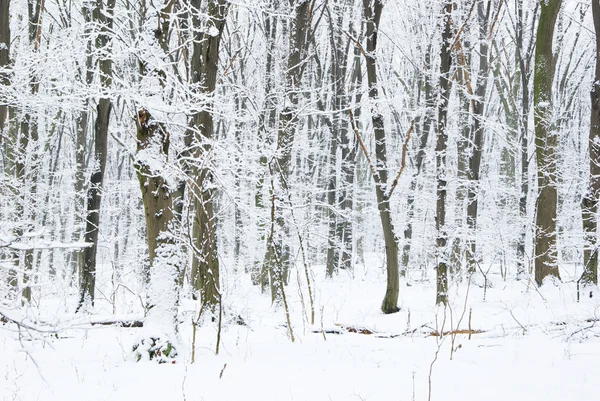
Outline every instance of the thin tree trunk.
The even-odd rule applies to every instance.
[[[99,227],[100,223],[100,211],[105,170],[107,153],[108,131],[112,106],[111,98],[101,97],[98,102],[96,119],[94,127],[94,152],[95,168],[91,175],[87,196],[86,219],[86,227],[84,237],[85,242],[92,244],[84,249],[83,262],[78,311],[87,303],[94,304],[95,292]],[[93,20],[101,24],[101,30],[96,40],[95,47],[103,50],[108,54],[103,58],[99,60],[100,81],[103,88],[109,88],[112,83],[112,63],[110,45],[111,38],[109,33],[112,29],[115,4],[117,0],[107,0],[105,9],[102,1],[98,2],[92,13]]]
[[[597,220],[598,204],[600,196],[600,4],[597,0],[592,0],[592,9],[596,38],[596,63],[594,80],[591,91],[591,110],[589,140],[589,185],[588,190],[582,201],[582,215],[584,234],[584,270],[581,281],[584,284],[598,285],[598,253],[596,249],[597,243]]]
[[[425,101],[425,111],[423,115],[419,139],[417,154],[415,158],[415,164],[416,170],[411,180],[407,202],[407,226],[404,232],[404,239],[401,276],[405,276],[410,260],[410,254],[412,243],[415,201],[415,197],[417,190],[418,178],[422,171],[425,153],[431,129],[433,117],[432,115],[435,99],[430,77],[431,59],[431,45],[428,45],[425,55],[425,71],[422,76]]]
[[[289,33],[289,53],[287,62],[286,81],[286,104],[280,113],[277,140],[277,155],[271,170],[274,175],[273,179],[278,181],[278,185],[273,186],[277,192],[271,195],[283,199],[288,199],[285,188],[289,182],[292,147],[294,143],[298,124],[297,108],[299,104],[301,83],[304,70],[301,63],[305,59],[308,42],[310,2],[305,0],[290,1],[294,16]],[[269,274],[276,279],[270,280],[271,294],[273,302],[281,297],[279,288],[281,281],[276,278],[281,276],[287,279],[289,268],[291,248],[289,242],[289,226],[281,210],[276,209],[276,232],[273,239],[272,252],[267,252],[264,262],[264,270],[269,271],[276,269],[283,269],[283,272],[275,271]],[[281,263],[276,263],[277,259]]]
[[[471,102],[466,91],[462,90],[459,93],[460,108],[462,113],[460,136],[457,141],[457,175],[455,217],[455,237],[452,244],[452,248],[450,258],[450,273],[455,274],[462,271],[465,254],[465,245],[466,241],[463,236],[465,225],[465,212],[468,206],[464,201],[468,198],[469,160],[468,154],[472,128],[469,122],[469,117],[471,110]],[[461,85],[466,86],[466,81],[465,76],[468,72],[461,68],[457,72],[458,81]]]
[[[334,96],[332,100],[332,107],[335,113],[332,123],[333,131],[331,141],[330,179],[328,187],[329,221],[329,246],[326,263],[328,276],[330,277],[341,268],[350,270],[352,263],[351,246],[348,248],[348,237],[352,236],[352,226],[348,224],[351,218],[352,201],[348,180],[353,180],[354,170],[353,156],[347,120],[344,111],[347,107],[347,98],[345,90],[348,51],[350,43],[349,39],[344,45],[340,32],[330,29],[329,35],[331,50],[331,77]],[[343,2],[332,3],[333,10],[338,12],[336,20],[330,11],[330,27],[337,26],[343,26]],[[338,175],[337,166],[338,154],[340,158],[340,171]]]
[[[86,205],[84,190],[86,178],[85,174],[87,167],[86,159],[87,147],[87,142],[89,127],[89,99],[85,99],[83,109],[77,118],[76,127],[75,154],[75,196],[74,219],[74,228],[72,236],[72,242],[82,241],[84,220],[83,216]],[[92,84],[94,75],[92,49],[91,39],[87,44],[86,49],[86,55],[84,67],[79,69],[79,75],[88,87]],[[77,249],[72,252],[71,257],[71,268],[73,277],[78,277],[78,283],[80,287],[83,285],[83,257],[84,251]],[[84,18],[86,23],[84,31],[89,35],[91,30],[92,16],[91,10],[84,6],[83,10]]]
[[[267,148],[271,143],[271,133],[275,126],[276,114],[276,96],[273,90],[273,74],[275,42],[277,31],[277,20],[276,16],[266,12],[264,30],[266,34],[267,51],[265,67],[265,101],[259,121],[258,134],[258,148],[260,155],[259,162],[261,167],[260,174],[256,186],[255,203],[255,207],[260,210],[258,222],[258,230],[261,242],[266,241],[265,229],[266,205],[264,198],[264,183],[268,168]],[[254,285],[261,284],[261,291],[265,292],[268,282],[267,271],[264,264],[255,259],[252,268],[251,277]],[[275,3],[271,3],[271,7],[275,7]]]
[[[39,144],[37,119],[32,114],[32,110],[26,109],[20,125],[21,134],[20,139],[20,154],[17,163],[17,169],[22,190],[21,197],[20,216],[19,220],[27,222],[24,230],[30,232],[35,230],[35,216],[36,205],[30,203],[35,201],[37,191],[38,169],[38,148]],[[28,25],[29,41],[33,48],[33,52],[37,53],[40,46],[42,22],[41,17],[44,10],[44,0],[28,1]],[[25,250],[23,260],[22,303],[30,303],[32,294],[30,283],[34,267],[34,249]],[[36,77],[32,74],[29,78],[29,88],[32,95],[36,95],[40,89]],[[26,154],[30,154],[29,163],[25,166]]]
[[[468,237],[467,246],[467,270],[469,274],[474,273],[478,262],[476,235],[477,225],[480,172],[483,146],[484,130],[483,122],[485,107],[485,100],[487,93],[487,86],[489,71],[488,55],[489,51],[488,40],[489,42],[488,23],[490,18],[492,7],[492,1],[488,0],[486,6],[484,0],[478,0],[477,9],[479,24],[479,69],[477,79],[476,95],[473,99],[473,142],[472,149],[469,160],[469,180],[468,191],[467,224],[470,232]]]
[[[557,262],[556,234],[557,204],[557,178],[556,171],[558,135],[553,128],[553,101],[552,90],[554,78],[555,64],[553,53],[553,39],[556,20],[563,0],[540,0],[541,12],[537,31],[535,57],[534,90],[534,118],[535,122],[538,195],[536,213],[535,260],[535,279],[537,284],[541,285],[546,277],[551,276],[560,278]]]
[[[450,97],[451,81],[450,73],[452,62],[450,45],[453,37],[452,26],[452,2],[446,1],[443,8],[444,16],[444,23],[440,56],[441,61],[440,68],[440,98],[438,108],[437,139],[436,149],[437,193],[436,211],[437,251],[437,279],[436,304],[442,303],[447,304],[448,300],[448,271],[447,252],[446,248],[448,236],[446,225],[446,208],[447,176],[446,155],[448,138],[447,125],[448,102]]]
[[[195,289],[199,291],[203,305],[213,309],[218,305],[220,299],[219,286],[219,262],[217,250],[217,225],[215,211],[215,184],[210,160],[212,156],[212,142],[214,138],[213,105],[210,101],[202,110],[192,116],[187,136],[194,139],[188,139],[194,146],[193,153],[196,159],[204,158],[202,167],[192,166],[192,175],[195,181],[194,185],[190,190],[193,195],[195,212],[193,220],[192,235],[194,250],[194,256],[192,260],[192,283]],[[201,30],[199,16],[193,16],[193,22],[196,38],[194,42],[191,69],[194,84],[200,84],[199,90],[209,96],[214,96],[216,85],[219,52],[219,48],[229,4],[224,0],[215,0],[208,3],[209,27]],[[191,2],[194,8],[199,9],[200,4],[199,0],[195,0]],[[216,29],[217,34],[210,34],[211,29]]]
[[[11,35],[10,28],[10,4],[11,0],[0,0],[0,69],[4,69],[10,66],[11,61],[10,56]],[[3,138],[7,136],[4,133],[4,129],[7,119],[9,106],[1,101],[0,106],[0,132]],[[10,76],[6,73],[0,73],[0,87],[8,87],[10,84]]]
[[[386,254],[387,285],[382,307],[382,312],[387,314],[399,311],[397,304],[399,295],[399,279],[398,240],[394,232],[390,208],[388,182],[387,150],[383,116],[378,112],[376,107],[371,110],[372,118],[372,123],[375,135],[375,153],[377,162],[374,173],[374,178],[376,186],[376,195],[384,239]],[[377,61],[376,56],[378,31],[383,5],[382,0],[376,0],[372,3],[368,0],[363,0],[363,9],[366,21],[366,35],[367,39],[366,62],[369,92],[369,97],[374,104],[378,101],[378,95]]]

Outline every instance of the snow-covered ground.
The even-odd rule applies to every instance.
[[[421,274],[417,273],[402,282],[399,314],[382,315],[379,308],[385,285],[381,264],[373,257],[368,270],[358,268],[353,277],[344,272],[332,280],[324,279],[322,266],[313,266],[316,316],[315,325],[310,325],[310,308],[306,283],[300,280],[307,312],[303,313],[297,276],[293,274],[287,291],[295,341],[290,340],[283,307],[271,307],[270,298],[252,286],[247,275],[228,276],[224,287],[225,315],[219,355],[215,355],[217,325],[207,319],[197,332],[195,362],[191,363],[192,318],[195,306],[190,300],[182,305],[180,333],[180,357],[175,365],[132,361],[130,349],[142,329],[91,326],[83,319],[60,311],[64,302],[45,302],[46,307],[36,313],[56,316],[52,323],[61,326],[60,333],[38,333],[0,322],[0,399],[5,400],[141,400],[145,401],[288,400],[441,400],[510,400],[579,401],[600,399],[600,312],[600,297],[576,299],[575,271],[562,271],[563,283],[538,289],[526,281],[504,281],[498,276],[489,274],[493,286],[484,293],[484,288],[465,282],[452,284],[450,308],[436,308],[433,280],[420,281]],[[432,332],[470,329],[482,333],[432,336]],[[101,303],[95,309],[104,310]]]

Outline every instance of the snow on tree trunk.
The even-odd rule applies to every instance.
[[[557,190],[557,156],[558,134],[553,126],[552,89],[554,79],[555,65],[553,49],[553,43],[554,29],[562,0],[541,0],[541,11],[536,40],[534,84],[534,112],[537,166],[538,194],[536,213],[535,259],[535,282],[541,286],[545,278],[549,276],[560,277],[557,262],[557,245],[556,241],[557,233],[556,227],[558,195]]]
[[[179,187],[177,180],[172,176],[168,168],[169,135],[163,126],[154,120],[146,109],[138,111],[137,126],[138,149],[135,163],[144,205],[150,265],[150,278],[147,303],[147,312],[142,336],[132,348],[137,361],[146,359],[155,360],[161,363],[173,360],[177,355],[177,316],[180,286],[178,282],[182,260],[181,250],[172,231],[176,222],[173,206],[181,194],[175,189]]]
[[[589,137],[589,185],[588,190],[582,201],[582,217],[585,239],[584,246],[584,272],[581,279],[584,284],[598,285],[598,253],[596,248],[597,238],[597,221],[598,203],[600,195],[600,55],[600,3],[597,1],[592,1],[592,8],[596,38],[596,61],[594,81],[591,91],[591,117]]]
[[[437,189],[436,213],[437,249],[437,283],[436,300],[437,304],[448,302],[448,264],[446,247],[448,239],[446,223],[446,205],[448,173],[446,162],[448,137],[447,124],[448,105],[450,96],[450,75],[452,60],[450,47],[452,38],[452,2],[446,1],[443,8],[444,16],[444,27],[442,35],[442,43],[440,55],[440,100],[438,106],[438,117],[436,151]]]

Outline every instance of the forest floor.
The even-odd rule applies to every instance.
[[[73,401],[104,400],[183,401],[252,400],[370,401],[411,400],[499,400],[590,401],[600,399],[600,296],[577,298],[574,268],[562,270],[563,282],[538,288],[526,281],[505,281],[498,275],[489,274],[490,288],[462,282],[451,285],[449,308],[435,307],[435,287],[432,279],[420,281],[420,272],[402,280],[398,313],[384,316],[379,309],[385,287],[385,276],[380,258],[371,255],[370,269],[357,268],[353,277],[345,271],[331,281],[316,273],[313,284],[316,322],[310,325],[310,304],[302,269],[300,275],[292,274],[290,285],[286,288],[295,342],[290,341],[284,308],[271,306],[270,298],[251,285],[247,274],[225,278],[224,293],[225,314],[219,354],[215,355],[217,325],[207,319],[196,333],[195,363],[191,363],[192,321],[196,306],[192,301],[183,303],[180,331],[180,357],[175,365],[132,361],[130,349],[142,329],[88,324],[89,318],[72,316],[74,298],[48,299],[27,313],[31,316],[44,316],[60,333],[40,333],[8,323],[0,324],[0,399]],[[124,313],[112,317],[112,304],[97,302],[95,320],[141,318],[138,297],[122,297],[128,300],[114,310]],[[314,272],[323,272],[323,266],[313,266]],[[304,307],[298,289],[300,284],[303,291]]]

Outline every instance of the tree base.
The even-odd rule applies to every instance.
[[[391,314],[396,313],[400,311],[400,308],[398,308],[397,303],[389,303],[385,300],[383,301],[381,309],[384,314]]]

